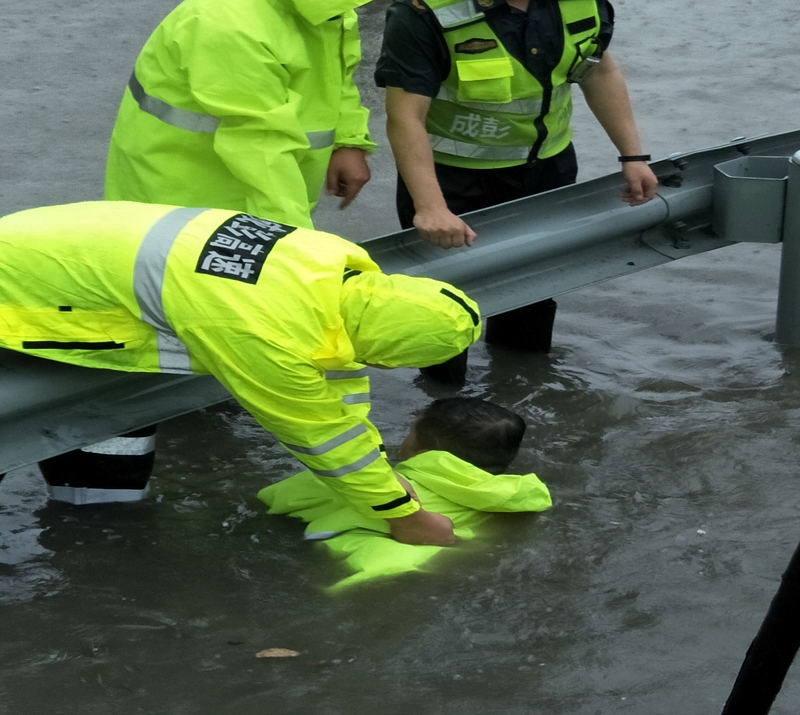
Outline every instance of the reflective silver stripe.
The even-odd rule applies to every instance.
[[[347,370],[330,370],[325,372],[325,379],[330,380],[338,380],[360,378],[366,377],[368,374],[368,369],[366,367],[356,370],[349,371]]]
[[[369,403],[370,399],[370,393],[355,393],[351,394],[343,395],[342,402],[346,404],[358,404]]]
[[[530,151],[530,146],[486,146],[453,140],[448,138],[429,135],[432,149],[437,152],[464,157],[482,159],[506,161],[518,160],[523,161],[527,159]]]
[[[483,18],[484,13],[475,9],[473,0],[462,0],[462,2],[442,8],[432,10],[434,14],[444,29],[466,23],[479,18]]]
[[[191,364],[186,346],[181,342],[168,322],[164,313],[162,299],[162,290],[167,257],[176,238],[187,223],[207,209],[201,208],[177,208],[165,215],[154,224],[141,243],[135,262],[133,283],[134,293],[142,315],[142,320],[155,328],[157,334],[159,367],[163,372],[180,373],[191,373]]]
[[[459,100],[455,91],[442,85],[437,95],[436,99],[457,104],[461,107],[482,111],[515,114],[533,115],[538,116],[541,112],[542,103],[541,99],[519,99],[504,103],[469,102]]]
[[[180,129],[200,133],[214,133],[219,125],[220,119],[215,116],[175,107],[157,98],[147,94],[133,72],[129,81],[128,86],[133,97],[141,110],[155,117],[165,123]]]
[[[572,89],[570,83],[565,83],[553,87],[551,97],[551,112],[553,107],[559,103],[570,101]],[[560,109],[560,107],[556,107],[556,109]]]
[[[154,451],[155,447],[155,435],[143,437],[125,437],[119,436],[91,445],[82,448],[81,451],[95,454],[137,456],[148,454]]]
[[[335,134],[333,130],[327,130],[323,131],[306,132],[306,137],[312,150],[327,148],[333,145]]]
[[[564,142],[566,142],[570,135],[570,126],[566,123],[560,132],[555,133],[551,131],[547,136],[545,141],[539,151],[539,156],[543,153],[551,153],[556,148],[560,146],[566,149]]]
[[[350,429],[327,441],[312,447],[305,447],[283,443],[285,447],[297,453],[311,455],[319,455],[324,454],[366,433],[367,429],[362,423]]]
[[[530,146],[484,146],[466,142],[462,142],[447,138],[429,135],[432,149],[437,152],[468,158],[502,161],[526,160],[530,152]],[[565,126],[560,132],[548,135],[539,151],[539,155],[546,153],[553,147],[557,147],[566,140],[569,135],[569,126]]]
[[[128,86],[133,97],[141,110],[155,117],[161,121],[177,128],[198,133],[214,134],[220,123],[220,118],[209,114],[200,113],[173,106],[145,92],[144,88],[133,73],[129,81]],[[334,130],[325,130],[305,133],[312,150],[328,148],[333,145],[335,136]]]
[[[69,503],[77,505],[118,502],[128,502],[139,501],[145,497],[149,488],[149,484],[142,489],[86,488],[80,488],[64,486],[55,486],[47,485],[47,490],[50,497],[56,501]]]
[[[358,460],[350,464],[334,470],[317,470],[309,467],[310,471],[317,476],[324,477],[338,478],[357,471],[367,466],[382,457],[380,450],[376,448]]]

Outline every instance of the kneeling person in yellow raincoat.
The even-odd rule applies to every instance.
[[[365,365],[420,367],[440,362],[462,351],[480,336],[479,307],[456,288],[434,280],[382,273],[363,248],[336,236],[231,211],[108,201],[36,208],[0,218],[0,347],[77,365],[126,371],[214,375],[264,428],[274,433],[284,446],[360,514],[380,522],[387,518],[392,535],[407,543],[451,544],[454,540],[450,519],[422,510],[398,482],[382,452],[380,435],[367,418],[369,393]]]
[[[550,492],[535,474],[517,475],[502,474],[517,454],[525,428],[522,417],[493,403],[475,398],[452,398],[432,402],[414,422],[400,449],[401,461],[395,467],[398,479],[410,495],[428,509],[452,519],[457,537],[468,540],[475,536],[474,529],[489,518],[489,512],[539,512],[551,507]],[[391,540],[387,525],[365,519],[309,472],[305,471],[261,490],[257,496],[268,505],[270,514],[287,514],[306,521],[305,539],[322,541],[333,556],[343,559],[353,573],[331,587],[335,591],[367,580],[423,569],[442,549],[438,546],[410,545]]]

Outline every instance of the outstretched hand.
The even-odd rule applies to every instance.
[[[445,249],[466,246],[472,246],[477,234],[461,219],[446,208],[442,207],[437,209],[418,210],[414,216],[413,223],[424,239],[435,245]]]
[[[342,198],[339,208],[343,209],[350,205],[363,187],[371,179],[371,173],[366,161],[366,155],[363,150],[355,147],[341,147],[333,151],[329,163],[326,176],[326,191],[330,194]]]
[[[440,514],[420,509],[413,514],[403,517],[387,519],[393,539],[405,544],[422,545],[451,546],[456,542],[452,521],[447,517]]]
[[[627,184],[621,194],[621,199],[630,206],[637,206],[648,202],[654,198],[658,180],[646,162],[642,161],[624,162],[622,172]]]

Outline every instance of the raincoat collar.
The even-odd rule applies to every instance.
[[[432,450],[420,453],[396,465],[395,470],[417,485],[421,485],[435,494],[456,504],[476,511],[507,512],[540,511],[551,506],[549,491],[534,473],[523,475],[499,474],[493,475],[447,452]]]

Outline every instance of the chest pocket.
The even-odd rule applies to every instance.
[[[127,310],[88,311],[65,306],[46,309],[0,309],[0,334],[4,340],[15,343],[17,348],[30,349],[63,349],[110,350],[131,347],[140,343],[144,337],[141,332],[145,326]]]
[[[512,101],[511,80],[514,73],[512,63],[508,57],[481,59],[456,60],[456,66],[458,77],[458,83],[457,96],[460,101],[472,101],[503,104]]]

